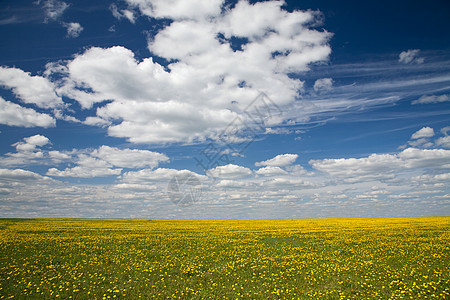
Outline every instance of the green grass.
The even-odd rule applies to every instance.
[[[0,220],[0,299],[153,299],[397,299],[450,299],[450,217],[430,218],[329,219],[315,220],[108,220],[40,219],[29,220],[7,219]]]

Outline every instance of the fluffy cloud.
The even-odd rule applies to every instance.
[[[175,176],[183,176],[181,177],[193,176],[199,179],[206,179],[206,177],[204,176],[188,170],[179,170],[164,168],[159,168],[154,170],[148,169],[144,169],[137,171],[133,171],[125,172],[121,177],[122,181],[126,183],[138,184],[159,183],[166,184]]]
[[[104,177],[116,175],[120,175],[123,169],[114,169],[106,167],[101,167],[96,164],[96,167],[86,167],[78,166],[71,168],[67,168],[64,170],[59,170],[55,168],[50,168],[47,172],[47,176],[60,177],[68,177],[85,178]]]
[[[445,136],[440,138],[439,138],[435,141],[436,145],[447,148],[450,148],[450,136]]]
[[[326,92],[331,90],[333,85],[333,80],[330,78],[324,78],[316,80],[313,87],[314,91],[319,92]]]
[[[259,184],[262,186],[266,186],[274,188],[279,189],[283,188],[291,191],[300,189],[304,188],[308,188],[317,187],[317,184],[315,184],[309,181],[303,179],[295,178],[285,178],[279,177],[281,178],[274,178],[263,182]]]
[[[427,127],[423,127],[423,128],[416,132],[411,136],[411,139],[417,139],[431,137],[435,135],[433,128]]]
[[[67,37],[71,38],[75,38],[79,36],[83,29],[83,27],[78,23],[74,22],[71,22],[67,23],[62,23],[63,25],[67,30]]]
[[[3,124],[11,126],[30,127],[54,127],[56,124],[56,120],[47,114],[39,113],[34,110],[30,108],[25,108],[21,106],[11,102],[7,101],[0,97],[0,124]]]
[[[84,178],[103,177],[122,174],[122,169],[118,168],[113,168],[113,166],[105,161],[84,154],[78,155],[77,166],[70,168],[66,168],[63,170],[59,170],[55,168],[50,168],[47,173],[47,175],[57,177],[77,177]]]
[[[102,146],[91,153],[91,156],[96,157],[102,160],[107,162],[112,165],[117,167],[132,168],[142,168],[147,167],[154,168],[158,166],[161,162],[168,162],[169,158],[164,154],[150,151],[146,150],[130,149],[120,149],[113,147],[106,146]]]
[[[138,8],[140,12],[144,15],[155,18],[169,18],[174,20],[191,19],[201,19],[210,16],[217,16],[221,11],[221,5],[223,0],[187,0],[182,1],[178,0],[125,0],[131,8]]]
[[[238,115],[247,125],[249,117],[241,112],[258,96],[259,91],[265,91],[277,106],[292,104],[304,83],[288,74],[309,70],[309,64],[326,60],[331,51],[328,42],[331,34],[313,28],[319,19],[318,13],[310,11],[300,11],[288,12],[282,9],[283,1],[269,1],[252,4],[242,0],[232,8],[222,8],[223,1],[157,1],[129,0],[127,10],[154,18],[169,18],[173,20],[148,41],[148,47],[152,53],[167,59],[170,63],[164,67],[149,58],[137,61],[131,51],[123,47],[93,48],[87,50],[65,64],[48,64],[46,76],[58,79],[58,93],[76,100],[85,108],[107,100],[111,102],[98,107],[96,119],[90,119],[91,123],[108,127],[108,133],[112,136],[128,138],[133,143],[149,143],[192,142],[203,141],[208,138],[214,139]],[[283,118],[270,120],[276,124],[282,123]],[[126,13],[113,7],[113,13]],[[241,17],[250,14],[258,18]]]
[[[123,168],[143,168],[148,167],[153,168],[157,167],[160,163],[169,161],[169,158],[164,154],[146,150],[130,149],[122,149],[106,146],[102,146],[87,153],[87,151],[78,151],[76,163],[76,167],[69,167],[59,171],[57,168],[50,168],[46,174],[50,176],[63,177],[82,177],[86,178],[101,177],[116,175],[121,175]],[[57,152],[53,154],[53,152],[48,154],[56,160],[61,159],[66,159],[66,154]]]
[[[420,50],[418,49],[409,49],[409,50],[401,52],[399,55],[399,61],[400,63],[409,64],[415,63],[416,64],[421,64],[424,62],[424,58],[419,57]]]
[[[298,155],[296,154],[281,154],[283,155],[278,155],[275,157],[271,159],[264,161],[255,163],[255,166],[263,166],[278,167],[282,167],[290,165],[294,163],[298,157]]]
[[[0,181],[6,180],[23,181],[43,180],[50,179],[33,172],[21,169],[0,169]]]
[[[50,81],[43,77],[37,76],[33,76],[19,69],[15,68],[0,67],[0,85],[5,87],[11,89],[18,98],[25,103],[30,103],[42,108],[54,108],[62,105],[63,103],[60,97],[55,94],[54,86]]]
[[[30,137],[24,138],[24,141],[13,144],[13,146],[15,146],[17,151],[34,151],[37,147],[41,147],[49,143],[50,142],[48,138],[44,136],[40,135],[35,135]]]
[[[218,178],[231,179],[240,178],[248,176],[252,174],[252,172],[250,169],[240,166],[232,164],[227,164],[229,165],[219,166],[217,167],[206,171],[206,174],[213,177],[214,178]]]
[[[435,95],[425,95],[420,97],[419,99],[412,101],[412,104],[431,104],[435,103],[446,102],[450,101],[450,95],[448,94],[445,94],[437,96]]]
[[[368,157],[359,158],[312,160],[310,162],[311,166],[317,170],[327,173],[336,178],[341,178],[350,182],[355,182],[367,180],[375,180],[393,178],[396,173],[411,169],[430,168],[441,169],[450,168],[450,150],[438,149],[424,149],[408,148],[397,154],[373,154]]]
[[[283,175],[287,174],[287,172],[279,167],[275,166],[276,167],[271,166],[267,166],[259,169],[256,171],[255,172],[256,174],[266,176],[272,176]]]
[[[370,179],[375,178],[380,178],[391,177],[393,171],[399,169],[402,165],[402,161],[397,156],[388,154],[373,154],[368,157],[362,158],[335,159],[313,160],[309,162],[311,166],[317,170],[327,173],[334,177],[347,179],[349,181],[357,181],[368,178]]]
[[[405,168],[430,168],[441,169],[450,168],[450,150],[438,149],[424,149],[408,148],[399,153],[398,156],[403,161]]]

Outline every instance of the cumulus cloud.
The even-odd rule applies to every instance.
[[[118,175],[122,172],[122,169],[116,169],[105,167],[99,166],[99,164],[95,164],[95,167],[86,166],[86,167],[81,166],[77,166],[72,168],[67,168],[63,170],[59,170],[55,168],[50,168],[47,172],[47,176],[60,177],[69,177],[84,178],[105,177],[109,176]]]
[[[433,128],[429,127],[423,127],[423,128],[414,133],[411,137],[411,139],[416,139],[432,137],[435,135]]]
[[[76,22],[72,22],[66,23],[64,21],[63,25],[67,30],[67,37],[71,38],[75,38],[79,36],[83,29],[83,28],[80,24]]]
[[[177,0],[126,0],[130,7],[131,8],[136,8],[144,15],[156,18],[169,18],[174,20],[191,19],[201,19],[210,16],[215,16],[220,13],[223,0],[185,0],[183,1]]]
[[[411,102],[413,105],[416,104],[432,104],[437,103],[446,102],[450,101],[450,95],[448,94],[443,94],[443,95],[436,96],[438,95],[426,95],[422,96],[418,99]]]
[[[262,186],[266,186],[266,185],[273,188],[279,189],[283,188],[289,190],[296,190],[304,188],[308,188],[317,187],[318,185],[306,180],[297,178],[287,178],[277,177],[279,178],[274,178],[259,184]]]
[[[240,166],[232,164],[227,164],[229,165],[219,166],[217,167],[206,171],[206,174],[215,178],[219,178],[230,179],[240,178],[248,176],[252,174],[252,172],[250,169]]]
[[[200,175],[194,172],[187,170],[180,170],[165,168],[159,168],[154,170],[150,169],[144,169],[137,171],[132,171],[126,172],[121,176],[121,180],[126,183],[140,184],[153,183],[161,183],[166,184],[175,176],[182,176],[180,177],[193,176],[199,179],[205,179],[207,176]]]
[[[98,117],[88,117],[81,123],[88,125],[94,126],[105,127],[111,124],[111,122],[100,118]]]
[[[254,172],[257,173],[255,174],[266,176],[272,176],[283,175],[287,174],[287,172],[279,167],[275,166],[266,166],[268,167],[263,167]]]
[[[357,181],[366,179],[391,177],[393,171],[400,169],[402,162],[397,156],[388,154],[373,154],[368,157],[361,158],[335,159],[312,160],[308,163],[315,169],[327,173],[334,177],[340,178],[344,178],[349,181]]]
[[[33,136],[27,137],[23,139],[25,141],[13,144],[13,146],[15,146],[17,151],[34,151],[37,147],[41,147],[48,144],[50,142],[48,138],[44,136],[38,134]]]
[[[129,0],[127,10],[135,15],[139,14],[158,19],[167,18],[173,20],[148,41],[148,47],[151,52],[170,61],[166,67],[153,61],[152,57],[137,61],[132,51],[123,47],[93,48],[87,50],[66,63],[48,65],[46,74],[50,78],[58,78],[58,94],[74,99],[85,108],[91,108],[95,102],[111,101],[97,109],[97,119],[90,119],[91,123],[107,126],[109,135],[126,138],[133,143],[152,143],[191,142],[203,141],[208,138],[215,139],[227,124],[238,116],[243,120],[242,124],[248,124],[249,117],[242,113],[262,90],[279,106],[292,104],[303,86],[303,82],[288,75],[294,72],[303,72],[308,70],[311,63],[327,60],[331,50],[328,44],[331,34],[314,28],[320,18],[318,12],[308,11],[287,12],[282,7],[283,1],[269,1],[252,4],[242,0],[232,8],[222,8],[223,1],[139,1]],[[113,14],[121,18],[125,11],[112,6]],[[275,125],[281,123],[283,118],[271,120]],[[255,18],[242,17],[250,15]],[[237,46],[236,39],[241,41]]]
[[[438,149],[424,149],[408,148],[399,153],[398,156],[403,161],[405,168],[432,168],[441,169],[450,168],[450,150]]]
[[[330,78],[324,78],[316,80],[313,87],[314,91],[319,92],[326,92],[331,90],[333,85],[333,80]]]
[[[405,64],[421,64],[424,62],[424,58],[419,57],[420,50],[418,49],[409,49],[409,50],[401,52],[399,55],[399,62]]]
[[[450,180],[450,173],[443,173],[439,174],[428,174],[417,176],[412,178],[413,181],[420,183],[432,183],[449,182]]]
[[[6,180],[23,181],[48,180],[49,178],[30,171],[21,169],[2,169],[4,168],[0,169],[0,181]]]
[[[103,177],[121,174],[122,170],[121,168],[112,168],[114,166],[105,161],[85,154],[78,155],[77,166],[65,168],[64,170],[59,170],[55,168],[51,168],[47,171],[47,175],[57,177],[77,177],[84,178]]]
[[[30,108],[25,108],[17,104],[7,101],[0,97],[0,124],[11,126],[28,127],[46,127],[44,128],[53,127],[56,125],[56,120],[47,114],[39,113],[34,110]]]
[[[130,149],[120,149],[113,147],[106,146],[104,145],[97,149],[92,152],[90,156],[96,157],[109,163],[114,166],[118,167],[131,168],[142,168],[147,167],[154,168],[158,166],[161,162],[168,162],[169,158],[164,154],[150,151],[146,150]]]
[[[424,149],[408,148],[397,154],[373,154],[367,157],[360,158],[311,160],[310,163],[313,168],[326,173],[336,178],[341,178],[350,182],[355,182],[367,180],[377,180],[391,178],[398,172],[410,169],[429,168],[443,169],[450,168],[450,150],[438,149]]]
[[[6,88],[11,89],[18,98],[25,103],[34,104],[42,108],[54,108],[62,105],[63,103],[60,97],[54,93],[54,85],[46,78],[38,76],[32,76],[28,73],[16,68],[0,67],[0,85]]]
[[[296,154],[282,154],[270,159],[265,161],[257,162],[256,161],[255,166],[261,166],[280,167],[284,167],[290,165],[294,163],[298,157],[298,155]]]
[[[419,138],[414,140],[408,141],[408,144],[413,147],[422,147],[429,148],[434,146],[432,142],[427,138]],[[405,147],[407,146],[403,146],[401,147]]]
[[[121,175],[123,168],[156,168],[160,163],[169,161],[169,158],[164,154],[147,150],[131,149],[121,149],[104,145],[91,151],[79,150],[77,156],[75,167],[69,167],[59,171],[57,168],[50,168],[46,174],[50,176],[63,177],[82,177],[87,178],[98,177],[102,177],[114,175]],[[53,153],[51,154],[55,159],[64,158],[64,153]]]
[[[450,148],[450,136],[446,136],[438,138],[435,142],[436,145],[439,146],[447,148]]]

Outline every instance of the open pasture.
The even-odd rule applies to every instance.
[[[154,220],[6,219],[0,220],[0,299],[147,299],[400,299],[450,299],[450,217],[428,217],[422,218],[320,219],[278,220]]]

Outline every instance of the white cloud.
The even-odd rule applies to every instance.
[[[423,127],[423,128],[414,133],[411,137],[411,139],[415,139],[426,138],[434,136],[435,133],[434,132],[433,128],[429,127]]]
[[[430,183],[445,182],[449,182],[450,180],[450,173],[441,173],[443,174],[438,174],[434,175],[428,174],[417,176],[412,178],[413,181],[420,183]]]
[[[50,168],[47,172],[47,176],[60,177],[68,177],[85,178],[104,177],[116,175],[120,175],[122,169],[115,169],[104,167],[89,167],[78,166],[71,168],[67,168],[64,170],[59,170],[55,168]]]
[[[438,149],[424,149],[408,148],[397,154],[373,154],[367,157],[360,158],[311,160],[310,165],[317,170],[327,173],[333,177],[337,178],[341,178],[349,182],[354,182],[372,180],[376,180],[392,178],[399,172],[410,169],[431,168],[439,169],[444,168],[450,168],[450,150]]]
[[[422,96],[418,99],[411,102],[413,105],[416,104],[432,104],[437,103],[446,102],[450,101],[450,95],[448,94],[443,94],[443,95],[436,96],[438,95],[426,95]]]
[[[399,153],[398,157],[402,159],[404,163],[407,168],[434,168],[438,169],[445,168],[450,168],[450,150],[438,149],[424,149],[408,148]]]
[[[447,126],[443,128],[440,130],[441,133],[447,136],[448,134],[449,131],[450,133],[450,126]]]
[[[287,173],[287,172],[279,167],[275,166],[266,166],[268,167],[263,167],[254,172],[256,173],[256,174],[265,176],[269,176],[286,175]]]
[[[138,8],[142,14],[148,16],[156,18],[169,18],[174,20],[193,19],[202,19],[211,16],[217,16],[221,11],[221,5],[224,0],[125,0],[131,8]]]
[[[60,162],[64,161],[69,160],[73,157],[72,156],[66,153],[54,150],[50,151],[49,150],[48,154],[52,161]]]
[[[161,162],[168,162],[169,158],[164,154],[159,153],[146,150],[130,149],[120,149],[113,147],[106,146],[102,146],[92,152],[90,156],[96,157],[109,163],[114,166],[118,167],[131,168],[142,168],[147,167],[154,168],[158,166]]]
[[[284,188],[288,190],[288,191],[297,190],[303,188],[308,188],[317,187],[317,185],[309,181],[303,179],[295,178],[282,178],[278,177],[280,178],[274,178],[267,181],[265,181],[260,185],[263,186],[270,186],[270,187],[279,189],[280,188]]]
[[[240,116],[244,123],[250,118],[241,112],[263,91],[279,106],[292,104],[303,86],[303,82],[288,75],[293,72],[306,71],[311,63],[327,60],[331,50],[328,44],[331,35],[327,32],[314,29],[314,22],[320,19],[317,12],[301,11],[288,12],[281,8],[283,1],[269,1],[252,4],[242,1],[233,8],[222,9],[223,1],[162,1],[128,0],[128,10],[155,18],[169,18],[174,21],[159,31],[147,44],[151,52],[170,61],[169,65],[165,68],[149,58],[137,61],[131,51],[122,47],[112,47],[107,49],[90,48],[67,63],[47,65],[46,77],[58,79],[58,94],[77,100],[85,108],[90,108],[95,102],[112,101],[97,110],[97,119],[86,119],[89,123],[108,127],[108,135],[127,138],[133,143],[145,143],[198,142],[210,138],[214,139],[236,116]],[[244,42],[240,50],[236,50],[232,37],[240,37]],[[238,18],[244,13],[250,13],[258,19]],[[112,6],[113,15],[124,14],[117,7]],[[282,117],[270,121],[275,125],[283,122]]]
[[[19,142],[12,145],[15,146],[17,151],[34,151],[37,147],[41,147],[49,143],[50,142],[48,138],[44,136],[40,135],[35,135],[30,137],[24,138],[24,142]]]
[[[7,101],[0,97],[0,124],[4,124],[9,126],[32,127],[46,127],[44,128],[53,127],[56,125],[56,120],[47,114],[39,113],[34,110],[30,108],[25,108],[21,106],[11,102]]]
[[[217,184],[216,186],[220,188],[237,189],[246,188],[250,186],[249,183],[241,181],[234,180],[230,180],[226,179],[227,180],[220,180]]]
[[[373,154],[368,157],[362,158],[335,159],[313,160],[309,162],[311,166],[317,170],[327,173],[334,177],[346,178],[349,181],[357,181],[366,179],[391,177],[393,171],[399,169],[402,165],[402,161],[397,156],[388,154]]]
[[[298,157],[298,155],[296,154],[281,154],[271,159],[264,161],[255,163],[255,166],[265,166],[278,167],[282,167],[290,165],[294,163]]]
[[[146,150],[132,149],[121,149],[104,145],[91,151],[82,150],[78,150],[77,158],[75,167],[69,167],[62,170],[55,168],[50,168],[46,174],[50,176],[63,177],[82,177],[87,178],[111,176],[112,175],[121,175],[123,168],[143,168],[147,167],[154,168],[158,166],[161,162],[168,162],[169,158],[164,154]],[[48,155],[55,161],[68,159],[67,154],[58,152],[53,152]]]
[[[51,179],[46,177],[30,171],[21,169],[0,169],[0,179],[1,181],[6,180],[23,181],[44,180],[49,180]]]
[[[199,179],[204,179],[207,177],[188,170],[180,170],[165,168],[159,168],[154,170],[148,169],[144,169],[137,171],[133,171],[125,172],[121,177],[123,182],[128,183],[139,184],[143,184],[151,182],[156,183],[168,184],[170,180],[175,176],[193,176]]]
[[[435,142],[436,145],[447,148],[450,148],[450,136],[443,136],[445,137],[438,138]]]
[[[111,4],[110,9],[113,15],[113,16],[119,20],[123,18],[125,18],[129,20],[130,22],[134,24],[136,20],[136,16],[134,12],[132,10],[126,9],[121,9],[120,11],[115,3]]]
[[[326,92],[331,90],[333,86],[333,80],[330,78],[324,78],[316,80],[313,87],[314,91],[319,92]]]
[[[77,164],[79,165],[71,168],[69,167],[63,170],[59,170],[55,168],[51,168],[47,171],[47,175],[57,177],[77,177],[84,178],[103,177],[115,175],[120,175],[123,169],[119,168],[113,168],[113,166],[107,162],[100,159],[83,154],[78,156]]]
[[[51,0],[43,0],[42,3],[46,16],[46,22],[50,21],[54,21],[58,20],[69,6],[70,5],[64,2],[65,1]],[[39,5],[42,1],[38,0],[37,2]]]
[[[250,169],[240,166],[232,164],[227,164],[229,165],[219,166],[217,167],[206,171],[206,174],[213,177],[214,178],[218,178],[231,179],[240,178],[248,176],[252,174],[252,172]]]
[[[67,37],[71,38],[75,38],[78,37],[83,30],[83,27],[78,23],[75,22],[65,23],[66,22],[62,23],[65,28],[66,26],[67,32]]]
[[[84,124],[94,126],[104,127],[109,125],[112,123],[109,121],[105,120],[98,117],[87,117],[83,123]]]
[[[413,147],[432,147],[433,145],[429,140],[428,138],[418,138],[420,139],[411,140],[413,141],[408,141],[408,144]],[[404,148],[407,146],[403,146]]]
[[[401,52],[399,56],[399,61],[400,63],[409,64],[413,63],[417,64],[421,64],[424,62],[424,58],[419,57],[420,50],[418,49],[409,49],[409,50]]]
[[[5,87],[11,89],[18,98],[25,103],[30,103],[42,108],[54,108],[62,105],[63,103],[60,97],[55,94],[53,83],[43,77],[37,76],[33,76],[17,68],[0,67],[0,85]]]

